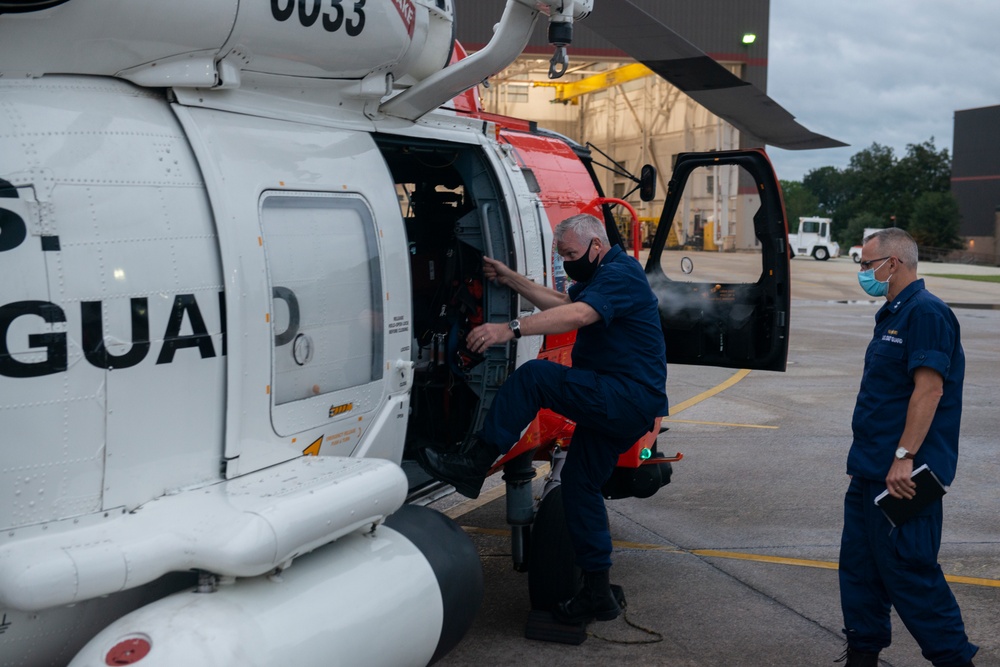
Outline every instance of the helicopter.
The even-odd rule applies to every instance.
[[[498,258],[534,280],[561,290],[569,286],[551,235],[556,222],[584,210],[605,220],[612,242],[624,243],[610,211],[629,204],[601,193],[589,148],[526,121],[483,112],[473,88],[517,58],[537,21],[549,22],[553,77],[564,72],[575,21],[594,20],[620,40],[639,9],[623,0],[507,0],[492,42],[470,56],[455,42],[452,0],[183,0],[172,3],[108,0],[0,0],[0,401],[3,447],[0,564],[0,662],[37,665],[118,665],[431,664],[462,640],[483,597],[482,571],[475,547],[457,524],[423,505],[450,491],[421,472],[412,453],[427,443],[461,443],[480,426],[498,388],[515,367],[539,356],[568,363],[573,334],[525,339],[474,356],[462,344],[465,332],[483,321],[507,321],[534,311],[514,293],[482,279],[482,257]],[[646,267],[659,301],[669,362],[783,371],[788,345],[789,281],[787,226],[779,185],[763,150],[678,155]],[[737,166],[756,186],[753,227],[761,248],[761,275],[754,283],[703,283],[672,280],[659,263],[685,180],[700,167]],[[529,572],[533,606],[543,608],[571,584],[550,546],[558,525],[545,519],[558,496],[558,457],[571,440],[573,423],[543,412],[503,461],[514,567]],[[715,74],[698,101],[774,145],[821,147],[833,141],[804,129],[762,93]],[[676,459],[657,450],[658,425],[622,457],[605,495],[649,497],[668,482]],[[666,58],[652,38],[636,40],[638,55],[667,77],[707,71],[699,51],[675,34]],[[532,496],[533,461],[553,457],[552,491],[537,503]],[[652,198],[654,173],[646,169],[636,181],[644,198]]]

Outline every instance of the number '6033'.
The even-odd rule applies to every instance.
[[[318,22],[327,32],[336,32],[343,27],[348,36],[357,36],[363,31],[365,24],[365,15],[364,8],[366,0],[357,0],[352,3],[352,9],[345,11],[343,0],[271,0],[271,9],[273,17],[277,20],[283,22],[291,19],[296,14],[299,22],[303,27],[311,27]]]

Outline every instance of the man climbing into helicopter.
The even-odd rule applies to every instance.
[[[476,498],[496,458],[510,450],[541,408],[547,408],[577,423],[561,478],[566,520],[584,582],[579,594],[557,605],[552,615],[561,622],[573,624],[615,619],[621,612],[609,584],[612,546],[602,488],[612,474],[619,456],[650,430],[656,417],[667,413],[665,348],[656,299],[639,263],[628,256],[620,246],[611,246],[602,222],[589,214],[578,214],[559,223],[554,230],[556,245],[568,277],[575,281],[566,294],[534,282],[492,258],[484,258],[484,276],[514,290],[542,311],[507,324],[487,323],[472,329],[465,343],[475,354],[523,335],[546,335],[577,331],[570,367],[545,360],[532,360],[519,367],[500,388],[481,430],[461,453],[426,448],[418,458],[427,472],[469,498]]]

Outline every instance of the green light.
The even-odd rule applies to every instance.
[[[749,45],[754,43],[756,39],[756,35],[753,33],[745,33],[742,38],[742,43],[745,45]]]
[[[651,449],[645,447],[640,450],[639,456],[640,460],[648,460],[652,455]]]

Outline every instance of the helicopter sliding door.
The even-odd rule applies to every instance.
[[[647,278],[659,299],[661,320],[669,363],[784,371],[787,357],[790,301],[789,264],[785,211],[777,179],[763,150],[678,154],[664,206],[646,265]]]

